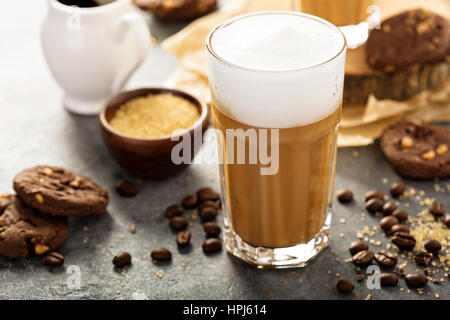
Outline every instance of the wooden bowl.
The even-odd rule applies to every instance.
[[[205,103],[191,95],[179,90],[164,88],[144,88],[131,91],[122,92],[110,99],[103,108],[99,115],[99,121],[103,140],[110,153],[113,157],[126,171],[135,176],[146,179],[163,179],[177,174],[187,167],[188,163],[175,164],[172,160],[171,155],[173,147],[182,141],[182,139],[191,139],[191,149],[190,160],[192,161],[200,146],[194,150],[194,146],[198,145],[194,143],[194,130],[197,134],[201,134],[200,141],[203,142],[203,133],[207,128],[209,120],[208,109]],[[163,93],[170,93],[188,100],[197,106],[200,116],[193,126],[175,135],[169,136],[150,138],[139,138],[123,134],[113,129],[109,123],[114,116],[117,110],[126,102],[133,99],[151,94],[160,94]],[[172,141],[171,137],[176,137],[179,141]]]

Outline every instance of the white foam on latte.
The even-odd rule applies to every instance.
[[[339,106],[342,96],[345,61],[345,51],[340,54],[344,45],[344,38],[336,28],[323,20],[309,18],[295,13],[277,12],[251,14],[225,23],[210,35],[209,46],[216,56],[208,55],[209,74],[212,92],[215,100],[229,114],[235,119],[252,126],[275,128],[283,128],[304,125],[320,120],[330,114]]]

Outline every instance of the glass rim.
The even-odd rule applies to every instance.
[[[316,16],[300,12],[290,11],[259,11],[241,15],[230,19],[229,19],[213,28],[209,33],[206,40],[206,46],[208,53],[221,63],[233,68],[251,72],[270,73],[283,73],[296,72],[313,69],[329,63],[337,58],[346,51],[347,45],[346,39],[342,31],[335,25],[323,19]],[[319,63],[310,66],[284,70],[265,70],[246,67],[230,62],[216,53],[212,45],[212,39],[217,31],[226,27],[237,21],[245,19],[250,17],[262,15],[270,15],[268,14],[291,15],[301,17],[313,20],[329,27],[338,33],[343,38],[343,44],[341,49],[333,56],[329,59]]]

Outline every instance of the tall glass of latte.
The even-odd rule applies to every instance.
[[[207,40],[209,78],[212,97],[212,112],[219,145],[223,212],[225,216],[225,243],[229,252],[243,260],[260,268],[303,267],[328,244],[331,218],[331,206],[336,150],[336,133],[340,120],[346,50],[345,38],[337,27],[322,19],[304,13],[279,11],[275,12],[259,12],[237,17],[222,24],[212,30]]]

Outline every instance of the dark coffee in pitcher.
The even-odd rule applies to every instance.
[[[83,8],[95,7],[104,5],[112,2],[116,0],[113,0],[65,0],[59,0],[57,1],[61,3],[70,6],[75,6]]]

